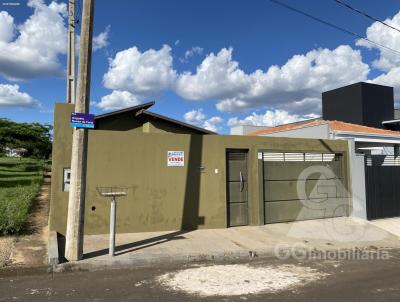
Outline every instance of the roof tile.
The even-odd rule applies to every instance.
[[[256,136],[290,130],[299,129],[312,126],[316,126],[328,123],[331,131],[338,132],[344,131],[348,132],[361,133],[375,134],[390,135],[400,135],[400,131],[396,131],[377,128],[371,127],[355,124],[339,121],[329,121],[318,118],[317,119],[307,120],[294,123],[281,125],[274,127],[263,129],[248,133],[249,136]]]

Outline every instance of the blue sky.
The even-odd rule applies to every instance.
[[[224,133],[228,132],[230,126],[242,124],[271,125],[319,115],[320,109],[320,92],[364,79],[395,87],[396,97],[400,87],[400,55],[374,48],[341,32],[318,23],[266,0],[230,1],[135,0],[131,1],[116,0],[111,3],[107,1],[96,1],[94,34],[98,37],[98,49],[93,53],[91,96],[91,112],[96,114],[151,100],[157,101],[152,111]],[[0,2],[0,116],[19,121],[51,123],[53,103],[65,101],[65,81],[63,74],[66,63],[66,1],[14,1],[17,5],[6,5],[10,0]],[[378,24],[343,7],[332,0],[281,0],[288,4],[385,45],[400,51],[400,33]],[[348,3],[374,16],[400,28],[400,3],[395,0],[347,0]],[[77,15],[81,6],[77,3]]]

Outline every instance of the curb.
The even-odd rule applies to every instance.
[[[84,260],[80,261],[63,263],[53,266],[53,271],[56,272],[83,271],[91,271],[117,269],[123,269],[140,268],[153,267],[156,265],[160,267],[165,266],[169,266],[179,264],[208,263],[219,263],[243,260],[253,260],[259,258],[266,258],[274,256],[273,250],[264,250],[260,252],[252,251],[226,252],[214,254],[196,254],[192,255],[182,254],[167,255],[161,254],[149,254],[145,257],[141,257],[137,259],[123,259],[119,260],[117,255],[115,258],[109,261],[102,259],[87,261]]]
[[[244,250],[232,252],[225,252],[210,254],[176,254],[172,255],[158,254],[153,254],[141,255],[140,257],[124,258],[119,259],[117,254],[113,259],[102,257],[102,258],[62,263],[53,266],[52,272],[57,273],[77,271],[96,271],[103,270],[126,269],[157,267],[167,267],[172,265],[209,264],[226,263],[240,261],[254,261],[258,259],[275,258],[277,257],[275,249],[271,248],[258,251]],[[346,251],[350,251],[353,249],[361,249],[356,247],[340,248],[328,247],[325,249],[313,249],[317,251],[334,252],[339,250]],[[364,247],[364,249],[371,250],[376,250],[376,248],[381,248],[388,251],[399,250],[399,247],[381,246],[377,247]]]

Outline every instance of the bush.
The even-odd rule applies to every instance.
[[[28,186],[40,183],[42,179],[42,174],[38,175],[25,177],[14,177],[0,178],[0,188],[18,187],[21,186]]]
[[[0,191],[0,233],[3,235],[13,234],[21,232],[25,226],[32,203],[39,189],[40,183],[36,183],[28,186],[21,186],[9,188],[2,188]]]
[[[47,169],[49,163],[44,161],[33,159],[0,158],[0,235],[17,234],[22,232],[25,226],[29,213],[29,211],[38,192],[43,179],[43,171]]]

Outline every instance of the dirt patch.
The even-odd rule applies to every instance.
[[[181,291],[190,294],[202,296],[233,296],[255,294],[266,292],[276,292],[297,287],[323,278],[328,275],[311,268],[291,265],[286,265],[257,267],[239,264],[237,265],[222,265],[206,266],[186,269],[181,271],[166,274],[158,277],[157,281],[169,290]]]
[[[9,264],[10,262],[10,257],[14,246],[15,240],[15,238],[11,237],[2,237],[4,238],[0,238],[0,268],[1,268]]]
[[[8,264],[14,265],[35,266],[41,266],[47,264],[47,249],[48,227],[49,199],[50,201],[51,174],[47,173],[45,177],[37,197],[34,202],[27,222],[27,226],[25,234],[14,238],[12,250]]]

